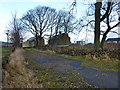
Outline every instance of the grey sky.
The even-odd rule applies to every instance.
[[[5,29],[6,31],[8,26],[9,26],[9,22],[10,22],[12,18],[12,14],[14,14],[14,12],[17,12],[17,17],[20,18],[21,18],[21,17],[24,13],[30,9],[31,9],[39,5],[42,6],[48,6],[54,8],[58,10],[65,10],[63,9],[67,10],[67,8],[69,8],[70,3],[71,5],[72,0],[8,0],[10,1],[6,0],[1,0],[0,3],[0,13],[1,11],[0,18],[0,35],[3,37],[0,37],[0,41],[6,41]],[[94,0],[78,0],[79,2],[77,4],[77,10],[76,14],[77,18],[78,18],[84,15],[87,8],[87,5],[83,5],[86,3],[93,1]],[[79,36],[73,35],[73,34],[71,35],[70,33],[71,39],[71,41],[74,42],[76,40],[85,40],[85,36],[86,38],[86,32],[80,32]],[[89,34],[87,37],[88,42],[93,42],[93,33],[87,33],[88,34]],[[108,37],[117,37],[116,34],[109,34]],[[28,34],[27,38],[31,37],[33,35],[29,34]]]

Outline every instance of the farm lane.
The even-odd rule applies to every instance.
[[[83,66],[79,65],[83,62],[67,59],[59,57],[46,55],[42,53],[32,50],[27,50],[27,56],[33,60],[37,63],[42,65],[45,68],[51,68],[62,73],[71,72],[73,72],[78,75],[82,76],[87,83],[94,85],[100,88],[118,88],[118,72],[106,71],[99,71],[95,69],[85,66]]]

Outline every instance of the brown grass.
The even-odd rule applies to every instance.
[[[105,55],[101,55],[100,57],[93,56],[92,59],[95,61],[102,61],[107,62],[111,61],[111,59],[107,54],[103,54]]]
[[[27,68],[26,67],[27,62],[25,61],[24,50],[22,49],[16,49],[15,52],[12,53],[9,58],[9,62],[7,66],[7,69],[4,71],[5,75],[4,79],[2,80],[4,80],[3,84],[3,88],[41,88],[42,86],[40,83],[38,86],[38,81],[39,81],[37,77],[35,77],[35,73],[29,69]]]

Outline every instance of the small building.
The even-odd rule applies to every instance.
[[[62,34],[56,35],[52,37],[51,38],[48,42],[48,44],[52,46],[63,47],[67,46],[71,44],[70,40],[70,36],[69,38],[68,34],[64,33],[60,33]]]
[[[36,42],[35,38],[36,39],[35,37],[31,37],[26,41],[26,45],[28,45],[28,47],[35,47]]]
[[[106,43],[120,43],[120,38],[108,38],[106,41]]]
[[[36,37],[32,37],[27,40],[28,41],[23,42],[23,47],[35,47],[36,45]],[[38,46],[44,46],[45,44],[44,45],[44,41],[43,37],[39,37],[38,35]]]
[[[76,41],[76,44],[81,45],[85,45],[85,41]]]

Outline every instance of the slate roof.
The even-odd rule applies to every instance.
[[[27,41],[31,41],[35,39],[35,37],[32,37],[27,40]]]
[[[105,41],[120,41],[120,38],[109,38]]]

